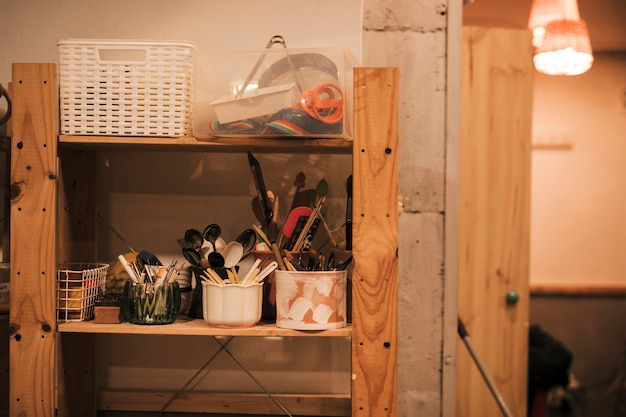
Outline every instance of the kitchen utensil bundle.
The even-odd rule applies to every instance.
[[[226,280],[212,268],[207,268],[203,271],[201,276],[204,281],[220,286],[229,285],[237,285],[244,286],[257,284],[261,282],[272,272],[278,267],[278,263],[275,261],[261,269],[259,266],[261,259],[257,259],[252,267],[243,276],[239,276],[237,269],[233,266],[232,268],[226,269],[228,279]]]
[[[129,279],[125,283],[122,294],[121,309],[125,320],[134,324],[169,324],[175,321],[181,306],[181,290],[177,281],[182,266],[178,266],[178,260],[173,260],[165,267],[154,254],[146,250],[142,250],[137,254],[129,247],[132,252],[128,254],[118,255],[118,259]],[[110,225],[109,227],[120,240],[125,241]]]
[[[192,228],[186,230],[183,238],[178,240],[184,258],[193,266],[204,267],[230,267],[236,264],[254,249],[256,242],[256,233],[251,229],[247,229],[241,232],[234,241],[227,243],[221,237],[221,228],[218,224],[212,223],[205,227],[203,232]]]
[[[274,221],[274,207],[270,204],[260,165],[257,159],[248,151],[248,159],[259,201],[262,209],[262,225],[268,233],[265,233],[263,238],[269,245],[276,259],[279,269],[286,270],[277,242],[276,244],[276,224]]]
[[[175,260],[171,262],[168,266],[163,266],[160,262],[153,264],[146,263],[145,260],[138,256],[134,260],[129,262],[124,255],[118,255],[118,259],[132,282],[140,284],[148,283],[157,286],[167,284],[177,280],[180,268],[177,268],[177,261]],[[153,256],[149,258],[150,260],[152,257],[157,258]]]
[[[339,247],[322,213],[322,209],[328,192],[328,183],[323,179],[319,181],[315,190],[301,190],[305,185],[306,176],[302,172],[297,175],[294,185],[296,189],[293,198],[290,212],[286,221],[282,227],[283,232],[281,238],[282,242],[278,247],[282,250],[297,251],[308,250],[320,222],[321,222],[334,249]],[[277,238],[274,233],[277,225],[274,219],[275,212],[269,203],[268,194],[262,177],[260,164],[249,151],[248,157],[258,195],[253,202],[253,210],[260,207],[261,215],[256,215],[264,229],[265,236],[260,237],[271,245],[276,244]],[[272,248],[279,263],[280,269],[284,270],[278,258],[282,258],[279,250],[277,254],[276,248]]]

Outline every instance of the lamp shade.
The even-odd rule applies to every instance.
[[[551,75],[578,75],[583,73],[590,69],[593,62],[593,58],[589,35],[586,24],[583,20],[558,19],[547,23],[545,27],[545,33],[541,45],[536,48],[534,59],[535,68],[540,72]]]
[[[541,45],[547,24],[552,21],[566,19],[575,21],[580,19],[577,2],[577,0],[533,0],[532,2],[528,26],[533,32],[533,43],[536,48]]]

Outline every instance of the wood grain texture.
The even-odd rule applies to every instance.
[[[5,416],[9,416],[9,358],[8,354],[9,326],[9,315],[2,313],[0,316],[0,415]]]
[[[464,321],[478,355],[494,380],[508,407],[515,416],[526,416],[526,398],[529,298],[528,286],[529,274],[530,195],[532,92],[532,48],[529,31],[523,30],[480,28],[464,28],[462,58],[462,111],[460,157],[459,274],[459,316]],[[502,415],[463,343],[459,343],[457,373],[457,416],[491,416]],[[517,305],[506,305],[507,291],[517,291],[521,297]]]
[[[96,153],[92,151],[76,151],[64,151],[59,160],[58,203],[58,264],[73,262],[97,262],[96,255],[96,221],[95,196],[96,184],[95,177]]]
[[[63,334],[58,338],[57,351],[59,351],[57,368],[59,371],[57,402],[58,412],[57,416],[64,417],[80,416],[85,417],[97,417],[97,405],[96,398],[97,394],[96,379],[95,334],[73,334]]]
[[[139,326],[127,322],[116,324],[97,324],[92,321],[82,322],[70,322],[58,324],[58,331],[62,333],[122,334],[163,335],[196,336],[226,336],[249,337],[347,337],[351,335],[352,329],[350,325],[342,328],[314,331],[304,331],[279,328],[275,323],[260,322],[255,326],[247,328],[221,328],[208,326],[203,319],[189,319],[181,315],[173,324],[155,326]]]
[[[398,217],[397,212],[398,188],[398,110],[399,72],[397,68],[356,68],[354,80],[355,137],[353,147],[353,182],[354,186],[353,215],[353,254],[355,262],[353,272],[352,397],[352,416],[395,416],[397,412],[397,333]]]
[[[78,136],[60,135],[59,140],[60,145],[65,148],[109,149],[122,147],[126,150],[150,150],[189,151],[193,149],[214,152],[244,152],[248,150],[254,153],[291,153],[300,154],[304,153],[311,154],[351,154],[352,140],[341,138],[318,139],[297,137],[291,138],[263,137],[231,137],[198,139],[191,137],[170,138],[154,137],[128,137],[106,136]]]
[[[11,165],[11,283],[10,332],[10,415],[36,417],[53,416],[55,407],[54,394],[55,361],[54,335],[56,327],[55,310],[56,248],[56,164],[57,88],[56,67],[52,64],[13,64],[12,98],[13,102]]]
[[[233,414],[241,415],[246,414],[262,414],[283,415],[284,413],[274,401],[266,395],[261,393],[228,393],[197,391],[186,391],[176,395],[176,397],[166,409],[165,412],[182,412]],[[350,395],[330,394],[271,394],[278,401],[293,415],[326,416],[350,416]],[[171,391],[146,390],[142,391],[130,390],[101,390],[98,395],[98,409],[103,410],[130,411],[147,411],[158,412],[177,392]]]

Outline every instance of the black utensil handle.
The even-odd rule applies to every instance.
[[[265,227],[269,225],[274,215],[272,205],[270,204],[261,169],[260,165],[257,159],[248,150],[248,159],[255,183],[256,190],[261,203],[261,207],[266,221]]]
[[[345,236],[346,240],[345,247],[346,250],[352,250],[353,237],[352,232],[352,224],[353,220],[352,215],[352,194],[353,192],[352,175],[350,175],[347,180],[346,186],[347,192],[346,217],[345,232]]]

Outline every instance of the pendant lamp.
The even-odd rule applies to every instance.
[[[529,28],[533,30],[533,43],[536,48],[534,60],[535,67],[540,72],[551,75],[579,75],[589,70],[593,62],[592,50],[586,23],[580,19],[576,0],[533,0],[529,22]]]

